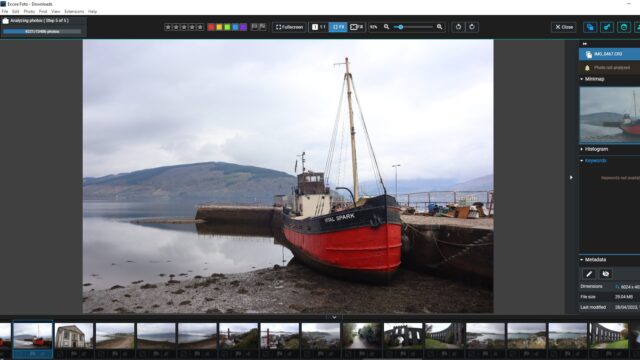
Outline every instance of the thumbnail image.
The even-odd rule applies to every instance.
[[[11,323],[0,323],[0,350],[10,350],[12,346],[11,341]]]
[[[342,345],[343,349],[381,349],[382,345],[382,325],[379,323],[343,323],[341,336],[342,338]]]
[[[178,346],[180,350],[192,350],[196,349],[200,350],[205,349],[216,349],[217,347],[218,334],[217,327],[217,323],[178,323]]]
[[[595,349],[628,349],[629,345],[629,330],[628,323],[589,323],[589,338],[590,348]]]
[[[549,323],[548,338],[550,349],[587,349],[587,323]]]
[[[546,349],[547,341],[547,334],[546,323],[507,323],[507,347],[510,349]]]
[[[505,348],[505,323],[466,323],[466,340],[467,348],[472,349],[500,349]]]
[[[464,345],[465,323],[425,323],[425,347],[428,349],[462,349]]]
[[[116,40],[83,42],[83,163],[82,175],[83,215],[83,312],[94,314],[148,313],[226,314],[375,313],[413,314],[493,312],[493,259],[494,57],[492,40],[326,40],[312,42],[304,40],[270,41]],[[446,242],[434,243],[429,232],[419,227],[397,227],[402,210],[404,223],[446,225],[465,230],[451,232]],[[447,149],[429,157],[409,144],[422,144],[429,149]],[[353,236],[341,238],[336,249],[327,239],[339,238],[347,228]],[[402,252],[402,236],[419,245]],[[384,232],[370,232],[370,224],[389,228]],[[482,247],[470,243],[482,238]]]
[[[96,323],[96,349],[134,349],[134,331],[135,323]]]
[[[421,349],[424,337],[422,335],[423,330],[422,323],[384,323],[384,336],[383,340],[384,348],[389,349]]]
[[[136,341],[137,345],[137,349],[147,349],[170,350],[175,349],[176,341],[176,334],[175,323],[137,323],[137,337]]]
[[[302,323],[301,328],[301,349],[309,349],[330,350],[339,349],[340,345],[340,323]]]
[[[249,350],[258,349],[259,343],[258,323],[220,323],[219,329],[220,343],[221,349],[234,349]]]
[[[93,323],[55,323],[55,343],[54,347],[57,349],[92,349],[94,340],[94,330]]]
[[[636,350],[640,349],[640,321],[631,321],[629,324],[629,347],[632,349]]]
[[[261,334],[260,339],[260,349],[271,349],[275,350],[286,349],[299,349],[300,334],[299,323],[260,323],[260,330]]]
[[[580,141],[587,143],[609,143],[640,142],[640,117],[638,113],[637,94],[640,95],[640,87],[580,87]]]
[[[44,349],[52,347],[53,323],[13,323],[13,338],[14,342],[13,347],[15,349]]]

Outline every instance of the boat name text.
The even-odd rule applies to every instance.
[[[355,219],[355,214],[353,213],[349,213],[347,214],[343,214],[332,217],[325,218],[325,222],[328,223],[345,220]]]

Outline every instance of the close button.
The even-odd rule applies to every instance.
[[[551,32],[554,33],[576,33],[577,29],[577,25],[576,22],[552,22],[551,25]]]

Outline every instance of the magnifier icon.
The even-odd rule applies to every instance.
[[[442,24],[438,23],[436,26],[437,29],[439,30],[443,30],[443,28]]]
[[[389,30],[390,30],[389,25],[387,24],[385,24],[383,25],[384,29]]]

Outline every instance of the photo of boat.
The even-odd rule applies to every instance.
[[[343,89],[347,96],[350,131],[353,191],[346,188],[335,188],[348,191],[352,202],[339,205],[332,204],[333,196],[324,173],[305,170],[305,153],[301,155],[303,172],[297,175],[297,184],[291,197],[292,203],[285,207],[283,213],[283,243],[305,264],[315,269],[337,277],[371,282],[386,283],[390,282],[401,263],[401,230],[400,209],[394,197],[387,195],[382,178],[378,177],[384,193],[378,196],[368,198],[360,197],[359,188],[353,104],[352,95],[354,91],[353,80],[349,65],[349,59],[345,58],[345,71]],[[362,117],[362,125],[378,175],[377,163]]]
[[[14,341],[14,349],[44,349],[52,347],[53,327],[53,323],[14,323],[14,333],[13,337]]]
[[[493,311],[493,197],[494,51],[492,41],[466,40],[388,42],[351,39],[313,43],[295,40],[274,44],[256,40],[241,42],[177,42],[133,41],[87,42],[83,50],[83,116],[82,238],[83,248],[82,309],[86,314],[179,314],[421,313],[489,313]],[[225,347],[224,337],[235,337],[220,328],[218,346]],[[186,90],[168,97],[165,87],[178,87]],[[171,54],[159,53],[158,43],[173,49]],[[236,61],[228,62],[216,54],[230,54]],[[145,64],[143,77],[134,64]],[[456,108],[455,121],[451,121],[451,108]],[[125,57],[121,67],[112,66]]]
[[[621,87],[583,87],[580,91],[580,141],[586,143],[623,142],[640,142],[640,119],[638,115],[636,92],[637,88]]]

